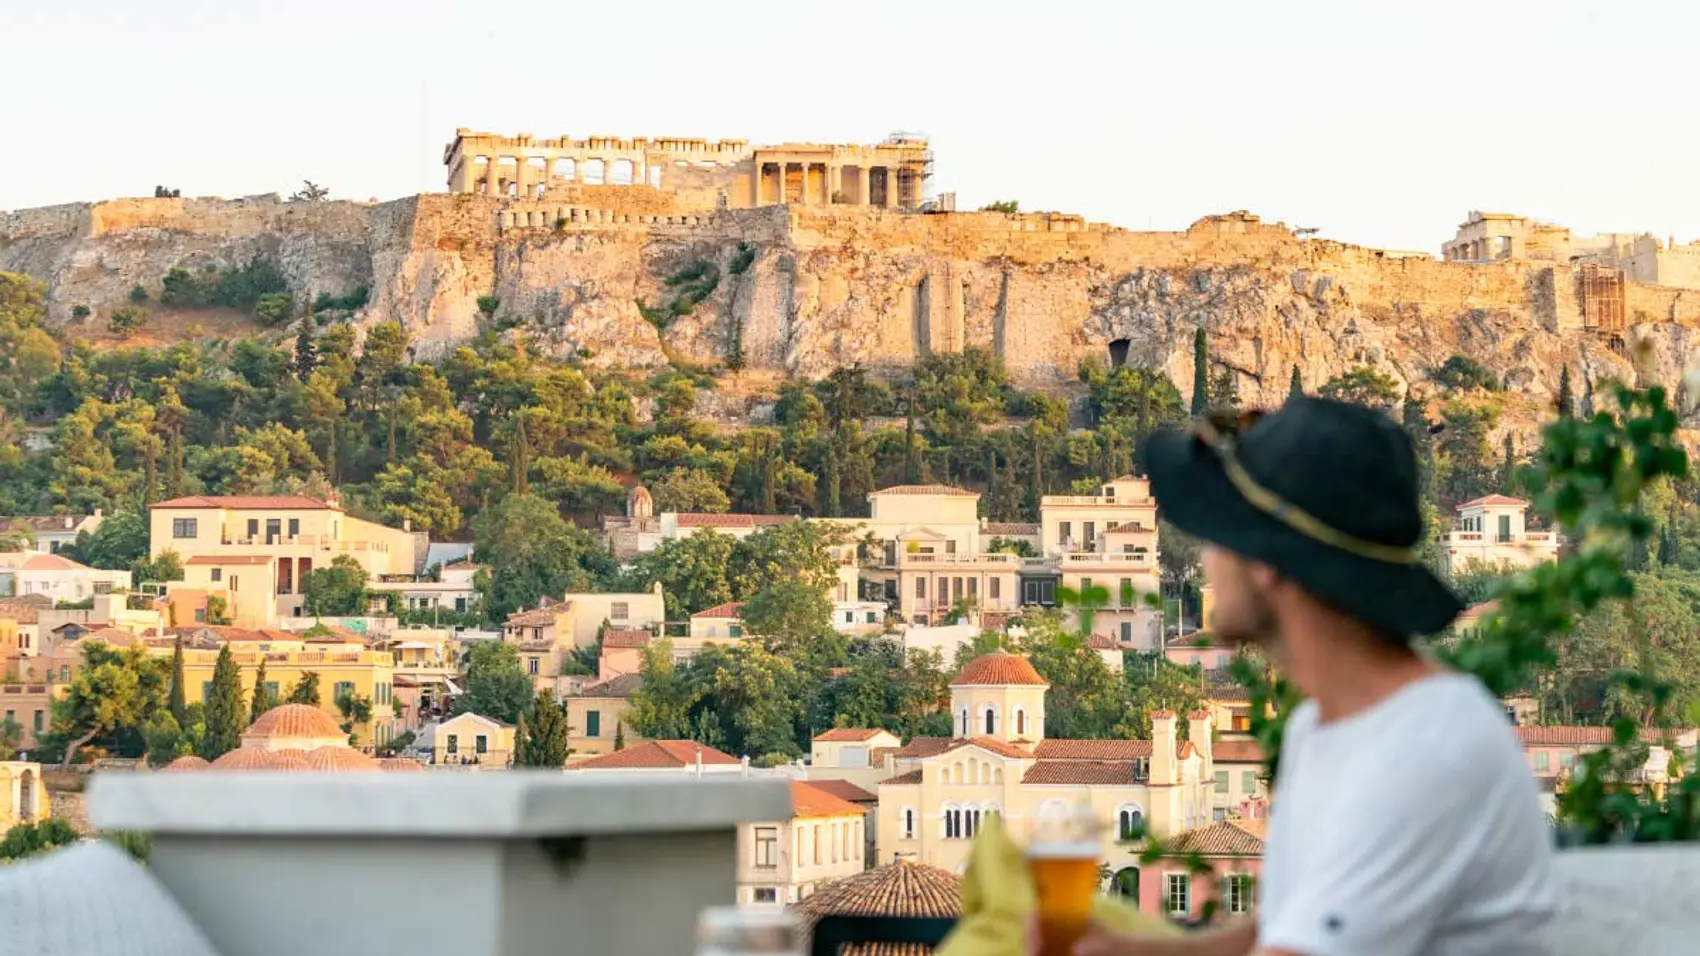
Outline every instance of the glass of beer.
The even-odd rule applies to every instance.
[[[1059,813],[1043,814],[1033,822],[1027,846],[1027,854],[1037,900],[1037,927],[1040,939],[1039,956],[1069,956],[1074,945],[1088,928],[1092,903],[1099,888],[1099,862],[1101,854],[1103,828],[1088,806],[1078,806]]]

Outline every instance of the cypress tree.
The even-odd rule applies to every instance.
[[[312,316],[310,310],[302,318],[295,342],[294,355],[294,366],[298,379],[305,381],[317,366],[317,352],[311,328]]]
[[[516,732],[514,766],[561,768],[572,751],[569,742],[570,729],[565,705],[557,702],[547,690],[538,694],[534,702],[531,723],[526,725],[522,716],[522,726],[527,727],[524,746],[520,745],[520,738]]]
[[[1676,551],[1674,538],[1671,529],[1671,524],[1667,523],[1661,530],[1659,538],[1658,561],[1661,566],[1669,567],[1674,565],[1676,560]]]
[[[1027,506],[1029,521],[1039,521],[1041,504],[1043,478],[1041,444],[1038,433],[1035,431],[1032,437],[1032,463]]]
[[[1575,403],[1569,367],[1567,365],[1562,368],[1556,404],[1557,413],[1561,417],[1572,417],[1575,413]]]
[[[517,718],[511,761],[513,767],[527,766],[527,758],[531,750],[531,742],[525,715],[522,714]]]
[[[625,746],[625,742],[623,732],[623,721],[617,721],[616,728],[616,732],[613,744],[613,750],[617,752],[623,750]]]
[[[514,434],[512,445],[512,457],[510,470],[511,490],[516,494],[526,494],[528,489],[527,437],[525,432],[523,411],[515,411]]]
[[[1501,473],[1501,482],[1503,494],[1515,496],[1517,492],[1517,483],[1514,436],[1508,431],[1504,437],[1503,444],[1503,459]]]
[[[187,719],[184,679],[184,661],[182,639],[180,635],[175,639],[169,693],[169,710],[180,727],[184,726]]]
[[[918,484],[921,480],[921,469],[915,434],[915,397],[912,390],[908,396],[906,407],[905,451],[905,481],[909,484]]]
[[[1299,367],[1296,363],[1292,366],[1288,399],[1304,395],[1301,372]]]
[[[214,668],[210,692],[205,705],[205,726],[200,755],[210,761],[240,746],[240,735],[247,725],[239,668],[227,644],[221,648]]]
[[[266,688],[266,663],[263,655],[256,671],[249,713],[249,724],[253,723],[263,714],[276,705]]]
[[[827,450],[824,471],[824,498],[822,512],[825,517],[833,518],[840,517],[842,513],[841,492],[842,478],[840,461],[841,443],[835,439]]]
[[[1191,403],[1191,411],[1193,415],[1203,414],[1209,406],[1208,339],[1206,331],[1201,327],[1195,331],[1194,348],[1194,380]]]

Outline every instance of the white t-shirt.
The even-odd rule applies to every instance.
[[[1538,956],[1550,950],[1544,930],[1558,902],[1551,869],[1553,837],[1532,776],[1499,703],[1471,677],[1446,672],[1413,682],[1367,711],[1322,726],[1313,700],[1296,708],[1285,732],[1259,886],[1259,946],[1315,956]]]

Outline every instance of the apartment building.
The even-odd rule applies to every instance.
[[[1528,500],[1495,494],[1464,502],[1457,507],[1458,515],[1456,528],[1440,537],[1439,548],[1442,570],[1449,575],[1461,573],[1473,565],[1489,568],[1504,566],[1522,568],[1557,560],[1560,538],[1556,531],[1532,531],[1527,528]]]

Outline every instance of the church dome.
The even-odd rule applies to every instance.
[[[209,765],[208,761],[198,756],[192,755],[187,755],[176,758],[163,767],[159,772],[192,772],[206,769]]]
[[[1000,650],[974,659],[967,663],[951,683],[950,687],[1027,685],[1044,687],[1048,685],[1029,661],[1024,657]]]
[[[424,772],[424,767],[418,761],[399,757],[388,757],[378,759],[379,768],[386,771],[403,772]]]
[[[264,737],[299,737],[346,736],[333,719],[317,707],[304,704],[284,704],[267,711],[245,731],[245,736]]]
[[[224,754],[212,762],[207,769],[216,770],[266,770],[273,769],[272,753],[263,749],[248,747],[239,747]]]
[[[306,751],[296,748],[284,748],[271,752],[272,768],[282,770],[310,770]]]
[[[376,771],[380,769],[378,761],[344,745],[345,746],[324,746],[307,753],[306,762],[309,769],[324,772],[351,772]]]

